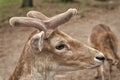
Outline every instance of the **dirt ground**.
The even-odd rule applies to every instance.
[[[67,23],[61,26],[60,29],[68,34],[74,38],[75,38],[86,44],[87,44],[88,37],[91,31],[92,27],[98,24],[104,24],[108,25],[117,36],[119,41],[119,44],[118,55],[120,55],[120,20],[120,8],[117,8],[117,9],[109,11],[89,12],[87,17],[83,18],[80,18],[80,15],[78,15],[74,17]],[[1,46],[0,47],[0,80],[7,80],[8,78],[8,77],[13,70],[22,51],[23,46],[29,35],[35,29],[29,28],[13,28],[9,26],[10,27],[5,27],[0,28],[0,45],[3,45]],[[55,76],[55,80],[95,80],[94,77],[95,73],[95,69],[91,70],[84,70],[74,71],[64,72],[60,72]],[[119,71],[115,68],[114,67],[112,74],[112,80],[120,80],[120,71]]]

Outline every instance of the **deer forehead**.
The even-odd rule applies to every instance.
[[[55,46],[57,44],[61,42],[66,43],[64,44],[69,44],[69,45],[75,42],[74,39],[69,36],[63,32],[61,31],[57,32],[55,32],[53,36],[50,40],[51,45]]]
[[[66,42],[68,42],[64,37],[59,36],[52,38],[50,41],[51,45],[55,46],[57,44],[60,42],[68,43]]]

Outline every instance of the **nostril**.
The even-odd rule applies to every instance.
[[[105,57],[103,56],[96,56],[96,59],[103,61],[105,60]]]

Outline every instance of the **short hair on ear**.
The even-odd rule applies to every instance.
[[[44,34],[45,36],[44,31],[42,31],[36,34],[31,38],[30,43],[31,46],[34,51],[36,50],[37,52],[40,51],[41,52],[44,46],[43,47],[44,36]]]

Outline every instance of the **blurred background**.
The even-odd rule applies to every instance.
[[[20,55],[25,42],[27,39],[30,33],[36,29],[32,28],[27,28],[21,27],[17,28],[15,27],[11,27],[8,22],[11,17],[16,16],[26,16],[26,13],[31,10],[36,10],[41,12],[50,17],[63,12],[70,8],[75,8],[78,10],[78,14],[75,16],[68,22],[64,24],[59,27],[60,29],[74,38],[77,39],[86,44],[88,44],[88,38],[92,28],[93,27],[98,24],[104,24],[108,25],[117,36],[119,41],[119,46],[120,44],[120,0],[0,0],[0,80],[8,80],[9,75],[11,74],[14,69]],[[61,71],[57,73],[56,77],[55,75],[55,80],[97,80],[95,79],[94,79],[95,73],[95,69],[91,70],[81,70],[77,71],[61,72]],[[120,71],[118,71],[115,67],[112,74],[112,80],[120,80]],[[118,55],[120,55],[120,47],[118,50]]]

